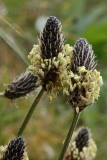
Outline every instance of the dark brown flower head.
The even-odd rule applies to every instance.
[[[77,135],[75,139],[76,144],[76,148],[77,147],[79,151],[82,151],[83,147],[87,147],[88,145],[89,140],[90,136],[89,130],[86,128],[84,127],[79,130]]]
[[[27,95],[36,89],[37,87],[36,85],[38,78],[36,75],[31,74],[31,72],[27,70],[24,74],[21,74],[18,78],[14,79],[12,83],[8,85],[5,91],[4,97],[5,95],[5,97],[10,99],[13,100],[17,98],[19,98]]]
[[[96,145],[94,141],[91,137],[90,131],[87,128],[83,127],[81,128],[76,132],[74,133],[72,138],[69,144],[69,146],[65,155],[64,160],[91,160],[95,158],[97,149]]]
[[[50,61],[55,57],[57,57],[59,53],[63,50],[64,45],[63,44],[64,39],[62,34],[61,31],[61,24],[57,18],[53,16],[50,16],[47,20],[42,32],[40,35],[40,39],[39,40],[41,52],[41,56],[44,60],[47,59],[51,59],[48,61]],[[50,68],[47,72],[45,69],[44,75],[43,86],[45,90],[52,90],[53,85],[56,81],[57,77],[57,73],[56,73],[58,69],[53,65],[55,64],[51,65],[53,64],[47,64],[50,65]]]
[[[100,75],[100,71],[99,73],[95,68],[96,64],[95,60],[95,56],[93,52],[92,47],[87,41],[86,39],[82,38],[81,38],[77,40],[75,45],[74,46],[72,59],[71,64],[71,71],[73,74],[72,79],[71,77],[72,85],[72,90],[70,91],[69,92],[68,100],[74,110],[82,111],[86,106],[90,106],[89,105],[94,103],[94,101],[98,99],[99,95],[100,87],[103,85],[102,78]]]
[[[98,99],[100,90],[100,86],[101,87],[103,83],[102,78],[100,75],[100,71],[99,73],[96,69],[92,71],[92,70],[89,71],[85,69],[84,65],[83,67],[79,67],[78,70],[78,74],[74,74],[73,78],[72,79],[72,83],[73,87],[71,88],[75,88],[73,90],[69,92],[68,100],[74,110],[76,110],[78,107],[78,111],[80,112],[86,107],[94,103],[96,99],[97,101]]]
[[[21,137],[17,137],[15,138],[9,142],[9,143],[3,155],[3,156],[2,160],[28,160],[23,157],[25,156],[24,153],[26,148],[25,147],[25,142],[24,141]]]
[[[92,47],[85,38],[79,38],[76,42],[74,46],[73,55],[73,59],[71,67],[71,71],[72,69],[73,73],[77,73],[78,71],[78,67],[82,67],[83,66],[88,70],[94,70],[95,66],[96,66],[95,57],[95,56],[93,52]]]
[[[40,40],[39,38],[40,43],[39,41],[40,45],[41,53],[44,59],[49,59],[55,57],[57,57],[58,53],[62,51],[63,47],[63,43],[64,39],[62,34],[61,31],[61,24],[57,18],[53,16],[50,16],[47,20],[42,32],[40,35]]]
[[[64,47],[64,40],[63,36],[61,32],[61,24],[57,18],[53,16],[50,16],[47,20],[44,27],[39,39],[39,45],[34,45],[31,51],[28,56],[29,61],[30,59],[31,64],[28,68],[34,75],[37,74],[39,78],[38,83],[42,85],[45,90],[47,91],[49,99],[50,100],[57,95],[58,91],[62,88],[63,84],[59,79],[61,78],[61,81],[63,81],[63,78],[62,72],[66,74],[65,75],[67,74],[66,67],[70,66],[70,62],[73,48],[68,45],[65,45]],[[62,75],[62,76],[59,77],[59,75]]]

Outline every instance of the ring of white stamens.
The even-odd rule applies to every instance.
[[[30,59],[31,64],[28,68],[32,73],[33,74],[37,74],[39,77],[39,82],[36,83],[36,85],[41,83],[42,86],[43,84],[43,80],[45,76],[50,70],[51,69],[55,70],[56,74],[58,75],[59,79],[57,79],[56,84],[54,84],[51,82],[48,83],[50,84],[46,84],[47,91],[49,96],[49,99],[53,99],[51,98],[57,94],[53,93],[56,92],[57,88],[62,88],[64,94],[68,95],[68,89],[72,90],[73,89],[70,84],[71,82],[71,78],[73,73],[71,74],[70,72],[69,77],[68,76],[68,73],[67,68],[70,68],[70,66],[72,55],[73,48],[71,47],[67,44],[68,45],[65,45],[62,51],[62,52],[59,53],[57,57],[52,57],[54,58],[48,59],[42,58],[40,47],[39,45],[34,45],[32,50],[31,51],[28,56],[29,61]],[[67,76],[68,78],[68,81],[66,78]]]

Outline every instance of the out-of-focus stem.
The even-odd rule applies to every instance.
[[[67,149],[72,136],[75,128],[77,124],[80,114],[80,112],[78,112],[74,111],[74,115],[73,120],[70,127],[67,135],[61,150],[60,154],[58,158],[58,160],[63,160],[65,153]]]

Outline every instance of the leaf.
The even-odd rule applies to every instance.
[[[0,35],[8,45],[12,48],[23,61],[28,65],[29,65],[29,63],[26,56],[24,54],[17,44],[13,38],[14,37],[12,37],[4,32],[4,31],[0,26]]]
[[[103,4],[102,6],[98,6],[95,8],[94,8],[87,13],[83,15],[82,16],[79,20],[77,26],[76,25],[77,29],[77,32],[80,33],[85,31],[89,25],[90,25],[95,22],[100,15],[104,12],[105,9],[106,11],[106,8]]]

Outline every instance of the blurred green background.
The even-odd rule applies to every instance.
[[[87,39],[92,46],[97,58],[98,62],[97,70],[100,70],[103,77],[104,84],[101,88],[101,92],[99,100],[93,105],[86,108],[81,115],[77,128],[80,126],[86,126],[90,128],[92,132],[93,137],[96,142],[98,149],[96,160],[107,160],[107,100],[107,0],[79,0],[56,0],[52,1],[44,0],[1,0],[0,3],[0,92],[4,91],[6,87],[5,85],[12,82],[13,79],[19,75],[24,72],[29,63],[27,59],[27,54],[31,51],[33,44],[38,44],[38,40],[39,33],[47,17],[52,15],[57,17],[61,21],[62,25],[62,29],[65,37],[65,44],[68,43],[72,46],[78,38],[83,37]],[[54,99],[51,104],[48,102],[46,94],[45,94],[42,99],[31,119],[23,135],[26,140],[27,144],[27,149],[30,160],[56,160],[61,148],[62,143],[67,133],[73,114],[71,107],[67,104],[66,100],[61,93],[58,95],[57,99]],[[34,100],[36,93],[32,94],[34,95],[26,99],[20,99],[12,103],[10,100],[0,98],[0,145],[6,145],[10,139],[15,136],[23,121],[26,114]]]

